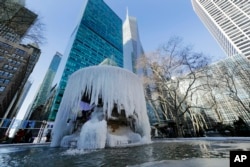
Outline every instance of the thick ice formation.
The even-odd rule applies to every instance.
[[[52,138],[51,147],[60,146],[68,147],[75,144],[78,148],[88,149],[89,148],[104,148],[105,146],[112,147],[121,144],[126,144],[140,142],[150,142],[150,127],[146,109],[145,99],[142,84],[139,78],[134,74],[124,69],[112,66],[93,66],[91,67],[84,68],[72,74],[68,81],[60,107],[57,115],[52,133]],[[117,118],[113,117],[112,112],[115,104],[119,115],[123,113],[120,111],[125,111],[125,116],[128,120],[132,119],[134,130],[126,126],[113,129],[107,125],[109,120],[116,120]],[[83,108],[82,99],[84,95],[89,97],[89,106],[85,106],[84,108],[94,108],[94,111],[91,115],[90,120],[83,124],[81,130],[75,130],[77,117]],[[99,102],[102,98],[102,105],[100,108],[96,106]]]
[[[88,149],[103,148],[105,147],[107,130],[107,124],[106,120],[103,119],[104,116],[101,108],[96,108],[94,112],[92,113],[91,118],[90,120],[85,123],[81,130],[78,142],[77,143],[77,148],[82,149]]]

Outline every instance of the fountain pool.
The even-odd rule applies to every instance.
[[[56,167],[54,166],[63,167],[69,167],[67,166],[76,167],[94,167],[98,166],[107,167],[134,167],[138,166],[147,167],[151,166],[156,167],[161,167],[165,166],[170,167],[214,167],[229,166],[229,154],[230,150],[241,150],[250,151],[250,138],[205,138],[178,139],[160,140],[155,140],[150,144],[130,147],[108,148],[85,152],[78,149],[56,148],[52,148],[48,146],[37,146],[33,145],[29,146],[0,145],[0,166],[9,167],[27,167],[31,166],[40,167]]]

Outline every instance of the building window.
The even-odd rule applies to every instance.
[[[8,84],[10,81],[11,80],[0,78],[0,83],[4,84]]]
[[[4,86],[0,86],[0,92],[3,92],[5,88]]]
[[[0,46],[3,46],[1,47],[11,49],[13,47],[11,45],[1,42],[0,41]]]
[[[24,55],[25,53],[25,51],[17,48],[15,53],[20,55]]]
[[[9,67],[6,63],[4,66],[4,69],[7,69]]]
[[[9,65],[5,64],[7,65],[4,65],[4,69],[13,70],[15,70],[16,72],[17,68],[16,67]]]
[[[7,79],[6,79],[4,82],[4,84],[7,84],[11,81]]]
[[[13,77],[13,74],[12,73],[0,70],[0,76],[8,77],[9,78]]]

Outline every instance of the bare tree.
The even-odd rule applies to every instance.
[[[46,43],[46,39],[44,35],[45,28],[45,24],[43,22],[42,24],[41,18],[38,18],[34,23],[29,29],[27,33],[25,35],[22,40],[24,41],[29,40],[27,41],[33,42],[38,44],[42,44]]]
[[[231,60],[233,61],[229,64],[224,63],[222,64],[220,70],[220,74],[216,77],[220,78],[220,86],[223,90],[228,96],[230,98],[234,101],[236,102],[243,108],[244,112],[250,113],[250,100],[249,102],[250,96],[250,63],[247,59],[241,58],[239,62],[236,58],[236,60]]]
[[[8,37],[9,36],[16,38],[15,42],[20,42],[20,40],[28,40],[34,42],[38,44],[42,44],[46,41],[43,35],[45,28],[44,24],[41,22],[41,18],[37,18],[37,14],[34,13],[23,6],[17,3],[11,1],[3,0],[1,1],[0,2],[0,36]]]
[[[182,43],[182,39],[178,37],[172,37],[167,43],[163,45],[155,52],[144,56],[138,61],[138,65],[140,68],[143,67],[148,69],[147,74],[144,79],[144,84],[149,88],[151,93],[149,97],[147,94],[147,99],[157,106],[154,110],[160,110],[166,120],[173,120],[176,124],[177,136],[183,136],[182,127],[185,123],[184,115],[188,114],[189,118],[192,123],[192,129],[197,133],[200,129],[204,121],[200,113],[194,113],[190,108],[202,108],[202,106],[189,105],[191,103],[187,103],[187,99],[191,99],[195,92],[201,89],[204,89],[205,82],[197,82],[200,80],[207,78],[206,73],[201,72],[208,63],[209,61],[203,54],[199,53],[193,52],[191,46],[184,46]],[[201,73],[197,73],[198,70]]]
[[[209,94],[209,98],[208,103],[212,104],[211,105],[211,108],[214,112],[218,118],[218,122],[221,123],[223,123],[223,119],[222,114],[218,109],[218,107],[219,105],[215,95],[214,94],[214,88],[218,88],[218,85],[217,84],[213,84],[213,80],[209,80],[208,84],[207,85],[207,90]],[[214,122],[216,121],[214,120],[213,120]]]

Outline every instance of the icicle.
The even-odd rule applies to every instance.
[[[76,119],[82,97],[85,91],[89,95],[91,94],[90,104],[93,105],[93,104],[97,105],[100,97],[102,98],[103,106],[103,111],[105,115],[107,112],[107,118],[110,118],[114,104],[115,102],[119,111],[122,107],[125,111],[126,117],[133,115],[137,115],[136,120],[136,128],[139,134],[150,141],[150,127],[146,109],[146,105],[145,100],[142,84],[140,80],[136,75],[131,72],[121,68],[112,66],[93,66],[81,69],[71,75],[68,81],[61,104],[58,111],[53,131],[53,137],[52,141],[51,146],[59,146],[62,138],[66,135],[70,135],[72,132],[73,123],[72,122]],[[67,123],[68,119],[71,121]]]

